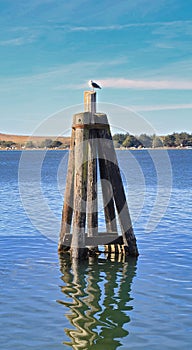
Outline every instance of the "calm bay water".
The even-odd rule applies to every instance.
[[[40,152],[26,152],[22,163],[22,152],[0,151],[0,182],[1,186],[0,209],[1,214],[0,219],[0,271],[1,285],[0,292],[1,318],[0,337],[1,349],[18,350],[31,349],[35,350],[80,349],[145,349],[149,350],[172,349],[189,349],[192,342],[191,328],[192,324],[192,251],[191,247],[192,237],[192,150],[151,151],[143,150],[130,152],[126,151],[117,152],[120,165],[140,254],[139,259],[129,259],[125,262],[106,259],[102,254],[100,260],[71,265],[66,257],[57,255],[57,241],[59,233],[67,164],[67,152],[58,151]],[[100,204],[100,226],[103,226],[102,204]],[[28,188],[28,192],[24,193],[22,188]],[[24,172],[26,168],[30,177]],[[47,207],[50,211],[46,217]],[[39,195],[38,186],[42,190]]]

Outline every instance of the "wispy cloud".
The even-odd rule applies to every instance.
[[[188,109],[192,109],[192,104],[172,104],[168,105],[143,105],[145,106],[139,105],[134,105],[131,107],[135,110],[140,112],[141,111],[143,112],[148,111],[146,112],[154,111],[171,110],[177,110]]]
[[[96,71],[106,70],[106,67],[114,67],[120,65],[126,61],[126,57],[115,58],[115,56],[109,63],[108,60],[96,61],[78,61],[73,63],[69,63],[61,65],[56,65],[48,68],[44,68],[40,67],[38,72],[31,74],[22,75],[18,76],[7,76],[1,79],[0,87],[0,91],[6,91],[22,89],[35,85],[48,86],[53,90],[78,89],[87,86],[87,82],[84,84],[79,84],[79,82],[85,79],[85,76],[88,76],[88,72],[92,72],[92,75],[96,76]]]
[[[122,25],[114,24],[116,25],[100,26],[70,26],[64,27],[66,26],[62,27],[66,29],[69,31],[75,32],[79,32],[102,31],[114,31],[121,30],[133,27],[138,27],[138,25],[136,24],[128,24]],[[139,26],[143,26],[146,24],[139,24]]]
[[[192,25],[192,21],[188,20],[185,20],[181,21],[177,21],[163,22],[159,21],[155,22],[140,22],[136,23],[118,24],[109,25],[79,26],[71,26],[64,24],[60,23],[56,24],[52,23],[53,27],[59,29],[63,29],[67,31],[81,32],[92,31],[116,31],[125,30],[131,28],[150,27],[154,28],[154,34],[166,34],[166,36],[170,29],[172,33],[173,31],[173,27],[177,32],[186,30],[184,31],[190,32],[190,29]]]
[[[171,39],[176,37],[180,35],[181,33],[184,34],[191,36],[192,34],[192,21],[190,20],[178,20],[180,21],[164,22],[160,22],[159,25],[154,27],[153,34],[154,34],[166,37],[167,39]]]
[[[11,28],[12,31],[15,31],[28,33],[28,39],[26,35],[24,36],[19,36],[16,38],[12,38],[8,40],[4,40],[0,42],[0,45],[13,45],[17,46],[26,44],[34,42],[36,38],[40,33],[48,31],[56,31],[58,30],[66,32],[94,32],[121,31],[130,29],[147,28],[151,28],[151,32],[156,38],[158,37],[163,38],[164,42],[155,42],[155,45],[160,48],[175,48],[175,43],[171,40],[180,34],[192,35],[192,21],[190,20],[160,22],[162,21],[152,22],[144,22],[132,23],[105,25],[67,25],[66,23],[58,22],[58,23],[53,20],[50,20],[44,23],[37,25],[33,25],[27,28],[26,26],[19,26]],[[169,42],[166,41],[169,40]]]
[[[131,80],[123,78],[108,78],[110,79],[106,79],[100,80],[100,81],[103,87],[113,88],[118,89],[131,89],[160,90],[192,90],[192,81],[172,80]]]
[[[32,43],[35,39],[33,37],[27,38],[21,37],[16,38],[7,40],[0,41],[0,46],[20,46]]]
[[[155,42],[155,46],[156,48],[165,49],[174,49],[176,45],[175,43],[171,42]],[[177,45],[178,47],[178,42]]]
[[[1,31],[0,46],[22,46],[37,42],[41,37],[41,35],[47,33],[48,29],[49,31],[49,26],[45,25],[24,25],[20,24],[22,25],[6,26],[2,27],[0,26]]]
[[[134,28],[152,27],[153,32],[151,33],[159,35],[166,36],[170,34],[170,38],[177,33],[185,31],[187,34],[191,34],[192,25],[192,21],[190,20],[177,21],[163,22],[159,21],[155,22],[144,22],[130,23],[120,24],[116,23],[109,25],[69,25],[65,23],[59,22],[58,23],[52,20],[45,22],[47,23],[36,25],[31,27],[21,26],[17,26],[11,30],[34,30],[39,31],[43,30],[56,29],[63,30],[67,32],[75,32],[108,31],[119,31]]]

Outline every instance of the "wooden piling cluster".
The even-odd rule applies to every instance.
[[[137,245],[132,226],[118,163],[106,114],[100,113],[96,113],[96,92],[87,90],[84,94],[84,106],[85,112],[74,115],[73,119],[71,141],[63,209],[59,246],[59,252],[70,251],[72,258],[79,259],[86,259],[89,255],[98,252],[98,246],[104,245],[105,249],[108,253],[123,254],[134,256],[138,256]],[[98,211],[97,182],[99,173],[100,174],[106,226],[106,232],[98,232]],[[118,217],[121,230],[121,235],[118,236],[116,215]]]

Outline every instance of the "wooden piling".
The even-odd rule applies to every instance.
[[[64,247],[63,240],[66,234],[70,233],[71,229],[72,219],[73,213],[74,183],[74,153],[75,135],[75,131],[73,128],[72,130],[69,155],[68,164],[68,169],[66,181],[66,185],[65,192],[63,208],[62,215],[61,229],[60,236],[59,248],[58,249],[66,250],[66,251],[70,249],[70,245],[65,245]]]
[[[98,152],[99,166],[101,182],[102,192],[104,205],[104,209],[106,225],[107,232],[117,232],[117,227],[115,211],[113,196],[113,190],[111,184],[111,179],[108,166],[107,160],[103,155],[103,149],[105,146],[105,140],[104,138],[109,130],[108,122],[106,114],[99,114],[97,117],[97,122],[99,119],[101,126],[103,123],[103,128],[97,130]]]
[[[103,130],[100,139],[99,137],[99,142],[102,156],[105,161],[105,166],[108,170],[109,175],[111,184],[113,189],[113,194],[118,214],[120,224],[123,238],[125,251],[129,255],[134,256],[138,256],[138,251],[136,243],[136,240],[134,235],[130,216],[126,200],[126,198],[119,168],[111,134],[110,129]],[[101,131],[98,132],[101,133]]]
[[[95,130],[91,129],[89,132],[88,149],[88,173],[87,194],[87,236],[90,237],[97,236],[98,232],[98,209],[97,188],[97,159],[96,138],[96,134]],[[89,250],[95,251],[96,247],[89,247]]]
[[[93,114],[97,113],[96,112],[96,92],[94,91],[85,91],[84,94],[84,111],[87,112],[91,112]]]
[[[96,113],[96,93],[93,91],[85,91],[84,96],[84,106],[85,112],[74,115],[72,129],[71,146],[68,165],[68,169],[61,226],[59,250],[63,252],[70,249],[72,259],[87,259],[90,253],[96,252],[99,245],[104,245],[107,253],[116,255],[121,254],[130,255],[135,257],[138,256],[138,251],[124,190],[119,167],[106,114],[100,113]],[[98,232],[98,208],[97,185],[98,165],[100,174],[106,226],[106,232]],[[117,211],[122,236],[118,234],[116,215]]]
[[[81,113],[74,115],[73,126],[75,130],[75,139],[74,162],[74,200],[73,204],[74,210],[74,214],[72,235],[71,252],[72,258],[78,258],[76,259],[87,258],[88,250],[85,246],[85,235],[86,217],[87,195],[88,157],[88,146],[89,130],[83,126],[86,124],[90,125],[90,112],[86,113]]]

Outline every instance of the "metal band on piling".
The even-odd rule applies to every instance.
[[[109,125],[107,124],[75,124],[77,125],[73,125],[72,128],[75,129],[90,129],[88,130],[93,129],[98,130],[109,129]]]

